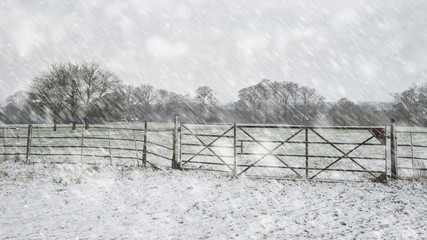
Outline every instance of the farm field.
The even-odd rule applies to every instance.
[[[155,171],[151,169],[103,165],[96,166],[83,164],[40,164],[30,165],[3,161],[0,165],[0,239],[118,239],[129,238],[162,239],[304,239],[427,239],[427,183],[423,181],[390,181],[388,186],[379,183],[363,182],[346,182],[334,183],[300,180],[291,181],[232,178],[219,173],[199,171],[179,171],[175,170]]]

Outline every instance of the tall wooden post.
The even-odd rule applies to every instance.
[[[37,132],[38,140],[40,147],[41,154],[42,160],[43,163],[44,161],[44,157],[43,146],[42,142],[40,138],[39,128],[37,125]]]
[[[174,127],[172,136],[173,140],[173,149],[172,164],[172,168],[175,169],[180,169],[180,165],[178,161],[177,154],[178,146],[177,142],[178,132],[177,124],[178,120],[178,115],[175,115],[174,122]]]
[[[108,135],[109,149],[109,155],[110,165],[112,165],[112,159],[111,144],[110,129],[110,127],[107,127],[108,131]]]
[[[8,158],[8,152],[7,148],[8,144],[7,132],[7,128],[5,127],[3,128],[3,132],[4,148],[4,155],[5,153],[4,157],[5,155],[4,159],[7,160]]]
[[[144,131],[143,148],[143,154],[142,159],[143,163],[143,167],[146,167],[147,155],[147,121],[145,121],[144,124]]]
[[[308,177],[308,171],[309,165],[308,148],[308,129],[306,126],[305,131],[305,159],[306,157],[305,168],[306,166],[305,173],[307,179]]]
[[[180,167],[181,167],[182,161],[182,123],[180,120],[179,125],[178,132],[179,136],[179,140],[178,157],[178,162]]]
[[[133,129],[134,144],[136,157],[137,167],[139,167],[139,162],[138,155],[137,144],[135,132],[135,129]]]
[[[397,161],[397,142],[395,128],[395,120],[393,119],[391,119],[390,134],[390,139],[391,157],[391,177],[392,179],[396,179],[398,178]]]
[[[81,163],[83,163],[83,156],[84,140],[84,134],[85,130],[83,125],[82,127],[82,131],[81,140]]]
[[[410,133],[410,139],[411,151],[412,167],[412,174],[415,180],[415,170],[414,155],[413,140],[413,135],[411,131]]]
[[[233,151],[234,151],[233,154],[234,159],[233,166],[233,176],[236,177],[237,177],[237,145],[236,147],[237,143],[237,128],[236,123],[234,123],[233,136],[234,136]]]
[[[31,159],[31,151],[32,135],[32,127],[34,127],[30,124],[28,127],[27,145],[26,148],[26,162],[27,164],[30,163]]]

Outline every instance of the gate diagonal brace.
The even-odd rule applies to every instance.
[[[262,147],[269,152],[267,152],[267,153],[240,172],[237,176],[239,176],[254,166],[263,159],[268,156],[273,156],[276,158],[286,166],[290,168],[290,170],[291,170],[300,177],[302,178],[302,177],[295,169],[291,167],[285,162],[277,156],[276,155],[272,155],[272,151],[273,152],[281,146],[289,141],[298,134],[304,130],[302,128],[287,139],[279,144],[279,145],[272,149],[271,150],[269,149],[258,141],[246,131],[241,127],[238,128],[242,131],[253,140]]]
[[[205,146],[197,153],[190,158],[184,163],[181,165],[183,166],[185,165],[192,160],[203,151],[206,149],[210,150],[212,153],[232,171],[234,170],[219,156],[210,148],[210,146],[234,128],[234,126],[227,130],[222,134],[216,138],[211,142],[208,144],[207,144],[200,139],[200,138],[196,136],[194,132],[193,132],[188,128],[184,125],[181,125],[190,132],[192,136],[193,136]]]
[[[361,168],[371,175],[376,179],[378,177],[370,171],[366,169],[363,165],[359,164],[354,158],[348,156],[351,153],[368,142],[375,137],[373,135],[361,143],[356,146],[356,147],[349,151],[347,153],[343,151],[334,144],[329,141],[322,136],[314,130],[312,129],[310,130],[313,132],[323,140],[328,143],[337,150],[344,155],[337,159],[326,167],[311,177],[309,178],[312,179],[314,178],[329,168],[336,163],[344,158],[348,158]]]

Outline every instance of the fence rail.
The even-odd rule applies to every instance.
[[[52,126],[0,126],[3,130],[0,138],[3,142],[0,155],[7,159],[29,162],[74,162],[120,164],[142,166],[166,167],[172,165],[173,168],[184,169],[198,169],[225,172],[236,176],[252,176],[292,178],[321,179],[327,180],[338,178],[342,180],[361,178],[384,182],[390,174],[392,178],[403,177],[426,177],[427,151],[427,132],[417,131],[396,131],[393,123],[387,136],[387,127],[359,127],[305,126],[244,124],[226,123],[210,124],[180,123],[176,117],[174,127],[156,126],[149,126],[146,121],[142,127],[106,126],[93,126],[88,131],[81,126],[72,132],[69,126],[57,126],[57,131],[52,131]]]
[[[115,159],[127,159],[119,164],[143,166],[147,163],[157,167],[169,164],[162,162],[158,162],[159,159],[166,160],[170,163],[173,158],[172,153],[172,143],[170,140],[165,142],[156,142],[156,135],[149,140],[148,134],[158,134],[165,133],[168,137],[173,128],[161,128],[151,129],[147,127],[147,122],[143,128],[114,127],[100,126],[93,126],[88,130],[84,130],[82,126],[71,132],[70,127],[62,126],[57,126],[57,131],[51,131],[52,127],[28,125],[28,127],[18,126],[2,126],[3,131],[0,140],[3,140],[2,149],[0,156],[4,156],[5,160],[14,155],[16,161],[35,162],[45,161],[49,157],[58,157],[50,162],[69,162],[71,157],[76,162],[95,158],[100,159],[109,159],[106,163],[112,164]],[[163,155],[156,153],[156,149],[162,149]],[[24,155],[26,159],[21,159]],[[94,163],[89,161],[85,163]],[[25,131],[27,134],[23,135]]]

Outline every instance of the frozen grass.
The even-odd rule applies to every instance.
[[[158,171],[128,167],[42,164],[28,165],[6,162],[0,164],[0,239],[121,239],[125,238],[166,239],[303,239],[311,238],[330,239],[427,239],[427,182],[395,181],[386,186],[382,184],[353,182],[333,183],[306,181],[251,180],[243,178],[235,179],[222,175],[197,171]]]

